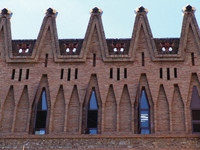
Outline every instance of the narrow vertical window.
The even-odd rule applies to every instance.
[[[112,80],[113,76],[113,68],[110,68],[110,77]]]
[[[11,79],[14,80],[15,76],[15,68],[14,70],[13,68],[12,73]]]
[[[19,76],[18,81],[21,81],[22,73],[22,69],[20,69],[19,72]]]
[[[145,66],[144,53],[143,51],[142,54],[142,66]]]
[[[195,64],[194,55],[194,53],[191,53],[192,66],[196,65]]]
[[[67,80],[70,81],[71,71],[70,67],[68,70],[68,76]]]
[[[47,67],[48,61],[48,54],[46,54],[45,59],[45,67]]]
[[[162,80],[163,76],[163,70],[164,69],[160,68],[160,77]]]
[[[93,54],[93,67],[97,66],[96,65],[96,54]]]
[[[167,68],[167,80],[170,80],[170,70],[171,69]]]
[[[64,71],[64,69],[61,69],[60,79],[63,79]]]
[[[177,68],[174,68],[174,78],[177,78]]]
[[[28,81],[29,77],[29,69],[27,69],[26,72],[26,78]]]
[[[144,87],[142,90],[141,97],[139,104],[139,130],[141,134],[150,134],[150,109],[148,101]]]
[[[120,68],[117,68],[117,80],[120,80]]]
[[[75,79],[78,79],[78,68],[76,68],[75,71]]]
[[[192,94],[191,105],[191,109],[192,125],[192,129],[193,133],[200,133],[200,99],[198,91],[196,86],[193,86]]]
[[[47,104],[46,93],[45,88],[44,88],[41,95],[36,107],[36,113],[35,126],[34,133],[37,134],[45,134],[46,132],[46,127],[47,115],[47,111],[48,109]]]
[[[89,103],[88,106],[89,104],[88,109],[87,124],[87,133],[90,134],[97,134],[98,122],[98,106],[96,96],[95,90],[92,90],[92,92]]]
[[[126,80],[127,76],[127,68],[124,68],[124,77]]]

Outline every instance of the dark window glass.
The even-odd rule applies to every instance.
[[[148,100],[146,94],[145,89],[142,89],[141,97],[140,101],[139,112],[139,117],[140,117],[139,121],[140,127],[139,126],[140,130],[140,133],[143,134],[150,134],[150,110]]]
[[[142,52],[142,66],[145,66],[145,61],[144,56],[144,52]]]
[[[177,78],[177,68],[174,68],[174,77]]]
[[[35,126],[35,134],[45,134],[46,132],[46,128],[47,112],[47,108],[48,110],[47,103],[46,94],[45,89],[43,89],[42,94],[39,101],[37,105],[36,113]]]
[[[192,65],[194,66],[195,65],[194,54],[195,53],[191,53]]]
[[[61,69],[61,72],[60,79],[63,79],[64,71],[64,69]]]
[[[192,110],[192,120],[199,120],[200,122],[200,110]]]
[[[47,67],[48,61],[48,54],[46,54],[45,59],[45,67]]]
[[[93,54],[93,67],[97,66],[96,65],[96,54]]]
[[[87,123],[87,131],[88,129],[87,133],[90,134],[97,134],[98,118],[98,105],[97,103],[95,91],[93,90],[90,98],[88,110]]]
[[[19,76],[18,81],[21,81],[22,73],[22,69],[20,69],[19,72]]]
[[[171,69],[167,68],[167,80],[170,80],[170,70]]]
[[[76,68],[75,71],[75,79],[78,79],[78,68]]]
[[[113,68],[110,68],[110,77],[112,80],[113,76]]]
[[[127,68],[124,68],[124,78],[127,78]]]
[[[200,123],[198,124],[193,123],[193,132],[200,132]]]
[[[160,69],[160,77],[162,80],[163,76],[163,71],[161,67]]]
[[[12,70],[12,75],[11,79],[14,80],[15,76],[15,69]]]
[[[29,69],[27,69],[26,72],[26,78],[28,81],[29,77]]]
[[[70,67],[68,70],[68,76],[67,80],[70,81],[71,71]]]
[[[117,68],[117,80],[120,80],[120,68]]]

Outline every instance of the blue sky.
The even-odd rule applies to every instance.
[[[198,23],[200,24],[200,0],[0,0],[2,9],[7,8],[13,12],[13,15],[11,21],[12,39],[36,39],[38,35],[43,19],[45,15],[44,13],[47,8],[51,7],[58,11],[58,16],[56,20],[57,24],[57,28],[58,34],[59,39],[78,38],[84,38],[90,16],[89,11],[91,8],[98,7],[102,9],[103,11],[102,19],[106,38],[130,38],[132,34],[135,19],[135,15],[134,11],[138,6],[143,6],[149,10],[147,15],[154,38],[159,38],[180,37],[180,35],[183,17],[182,8],[188,4],[193,5],[196,9],[195,15]]]

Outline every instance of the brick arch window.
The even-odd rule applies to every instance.
[[[142,88],[141,97],[139,101],[139,120],[138,118],[139,124],[139,133],[142,134],[150,134],[151,129],[150,128],[150,108],[148,100],[145,89],[146,88]]]
[[[200,99],[198,91],[196,86],[193,86],[192,94],[191,105],[191,111],[192,131],[194,133],[200,133]]]
[[[35,118],[34,133],[35,134],[44,134],[46,133],[46,129],[47,115],[48,110],[47,101],[47,97],[45,88],[43,88],[42,93],[39,100],[36,105],[36,107],[35,114],[36,112]]]
[[[93,88],[88,105],[87,118],[87,134],[97,134],[98,132],[97,133],[98,129],[98,105],[95,91]]]

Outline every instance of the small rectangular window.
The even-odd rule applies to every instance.
[[[68,70],[68,76],[67,80],[70,81],[71,71],[70,67]]]
[[[12,73],[11,79],[14,80],[15,76],[15,68],[14,70],[13,68]]]
[[[48,61],[48,54],[46,54],[45,59],[45,67],[47,67]]]
[[[177,78],[177,68],[174,68],[174,78]]]
[[[78,79],[78,68],[76,68],[75,71],[75,79]]]
[[[120,68],[117,68],[117,80],[120,80]]]
[[[22,69],[20,69],[19,72],[19,76],[18,81],[21,81],[22,73]]]
[[[170,68],[167,68],[167,80],[170,80]]]
[[[192,65],[193,67],[195,65],[194,54],[195,53],[191,53]]]
[[[96,65],[96,54],[93,54],[93,67],[97,66]]]
[[[110,77],[112,80],[113,76],[113,68],[110,68]]]
[[[160,77],[162,80],[163,76],[163,70],[164,69],[160,68]]]
[[[29,77],[29,69],[27,69],[26,72],[26,78],[28,81]]]
[[[127,68],[124,68],[124,77],[126,80],[127,76]]]
[[[61,69],[61,72],[60,79],[63,79],[64,71],[64,69]]]
[[[144,53],[143,51],[142,54],[142,66],[145,66]]]

